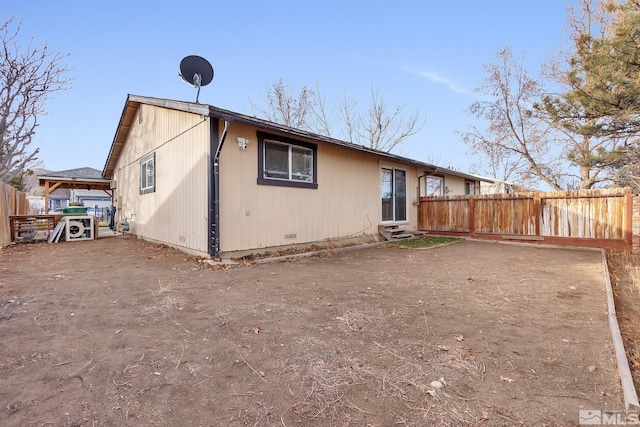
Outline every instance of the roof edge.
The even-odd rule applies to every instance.
[[[129,125],[125,123],[126,114],[128,109],[143,104],[172,109],[216,118],[222,120],[247,124],[269,131],[273,131],[322,142],[378,156],[402,163],[434,170],[438,172],[473,180],[492,181],[472,174],[465,173],[402,156],[359,145],[295,128],[290,127],[255,117],[235,112],[210,105],[191,102],[166,99],[128,94],[108,156],[103,169],[103,177],[112,176],[115,165],[115,159],[112,159],[113,155],[119,155],[116,151],[117,144],[123,144],[127,134],[122,135],[123,129],[128,133]]]

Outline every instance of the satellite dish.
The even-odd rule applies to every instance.
[[[180,66],[180,75],[184,81],[197,88],[196,104],[198,101],[200,91],[200,87],[208,85],[213,80],[214,72],[212,65],[205,59],[196,55],[191,55],[182,59]]]

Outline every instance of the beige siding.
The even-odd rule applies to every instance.
[[[465,179],[461,177],[453,176],[449,175],[445,175],[444,179],[445,191],[445,195],[465,195]]]
[[[283,246],[378,234],[378,226],[381,222],[381,168],[396,168],[406,171],[407,187],[407,221],[400,224],[411,230],[417,229],[417,207],[412,203],[418,199],[418,177],[425,172],[417,167],[380,159],[379,156],[317,142],[317,189],[283,187],[257,184],[258,172],[258,152],[257,131],[255,127],[232,122],[220,158],[220,251],[224,254]],[[134,119],[113,174],[119,184],[115,194],[119,222],[126,218],[133,234],[182,248],[190,252],[206,255],[208,251],[209,218],[208,209],[209,185],[209,120],[200,115],[142,104],[140,112]],[[156,192],[139,195],[140,159],[155,151]],[[445,184],[453,194],[464,194],[464,179],[446,175]],[[238,144],[238,137],[249,140],[248,148],[242,149]],[[222,134],[223,123],[219,127]]]
[[[209,122],[198,115],[145,105],[141,105],[142,110],[133,122],[127,140],[115,169],[115,174],[118,184],[116,192],[116,204],[120,221],[126,218],[130,225],[132,234],[201,252],[207,253],[208,171],[207,167]],[[139,195],[140,169],[140,158],[155,151],[156,192]]]
[[[297,188],[257,185],[258,163],[258,146],[255,128],[233,123],[230,128],[228,138],[223,150],[220,164],[221,184],[221,251],[226,252],[265,248],[284,245],[315,242],[331,239],[377,234],[381,213],[380,188],[380,167],[395,167],[406,171],[408,184],[408,227],[415,230],[417,209],[410,203],[417,197],[417,168],[386,162],[381,164],[376,156],[324,144],[318,144],[317,158],[318,170],[318,189]],[[238,137],[247,138],[250,142],[246,150],[242,150],[237,143]]]

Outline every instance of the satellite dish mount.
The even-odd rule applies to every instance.
[[[196,103],[198,103],[200,88],[209,84],[213,80],[214,72],[213,68],[207,60],[197,55],[191,55],[182,59],[180,66],[180,72],[179,74],[184,81],[197,88]]]

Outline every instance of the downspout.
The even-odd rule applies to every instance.
[[[209,243],[209,253],[214,259],[219,260],[220,258],[220,189],[219,180],[219,160],[222,148],[228,132],[229,126],[229,121],[225,120],[222,135],[216,145],[214,154],[212,159],[213,167],[212,173],[213,189],[210,199],[211,229]],[[212,120],[211,129],[211,133],[217,137],[218,127],[218,119],[216,119],[214,124]]]

